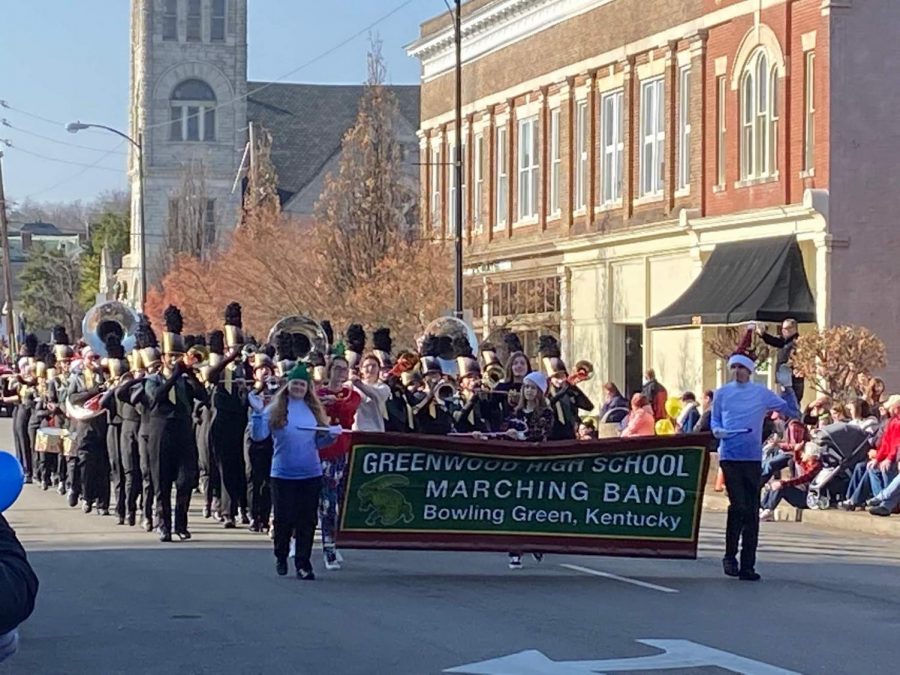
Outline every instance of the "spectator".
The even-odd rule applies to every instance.
[[[880,378],[876,377],[870,379],[866,389],[864,398],[871,408],[871,414],[881,417],[885,416],[881,411],[885,401],[885,391],[886,389],[884,381]]]
[[[866,400],[862,398],[856,398],[848,404],[848,414],[849,418],[848,423],[862,429],[873,436],[877,433],[879,426],[879,422],[877,417]]]
[[[870,494],[870,482],[867,475],[869,462],[875,459],[877,451],[873,449],[868,454],[867,458],[857,463],[851,470],[851,477],[846,492],[845,499],[838,504],[839,508],[849,511],[853,511],[865,504],[867,498]],[[850,418],[849,424],[858,427],[867,432],[873,441],[880,430],[879,422],[877,418],[871,415],[871,410],[866,400],[862,398],[857,398],[849,403],[848,410]]]
[[[809,435],[806,426],[798,419],[790,419],[787,424],[784,433],[783,439],[770,446],[771,450],[764,459],[762,466],[761,485],[765,485],[771,478],[789,466],[791,462],[799,464],[806,444],[809,440]]]
[[[649,436],[655,435],[655,421],[653,412],[646,397],[642,393],[637,393],[632,396],[631,403],[631,411],[628,415],[626,425],[620,436],[624,437]]]
[[[596,440],[598,437],[597,429],[593,419],[589,418],[584,418],[579,425],[577,436],[578,440],[583,441]]]
[[[36,576],[27,560],[25,552],[5,518],[0,514],[0,662],[12,655],[16,650],[17,642],[16,628],[32,614],[39,584]]]
[[[704,392],[702,403],[702,413],[697,423],[694,428],[694,432],[710,432],[710,422],[711,412],[714,396],[714,391],[708,390]]]
[[[762,508],[759,515],[760,521],[769,521],[774,520],[774,512],[781,501],[785,500],[793,506],[800,509],[807,509],[807,487],[822,469],[821,454],[821,448],[814,443],[808,441],[804,446],[800,464],[800,475],[792,479],[772,481],[770,490],[762,500]]]
[[[701,417],[700,408],[695,396],[691,391],[683,393],[681,398],[682,404],[682,408],[676,420],[676,429],[678,433],[692,433],[699,422]]]
[[[815,428],[820,428],[830,423],[830,419],[829,412],[832,406],[832,401],[830,397],[822,395],[806,407],[803,414],[803,421],[808,427]]]
[[[833,405],[830,411],[830,415],[831,423],[846,423],[850,421],[848,410],[843,404],[839,403]]]
[[[608,382],[603,386],[604,392],[604,401],[600,413],[600,421],[607,423],[619,423],[628,415],[629,409],[629,404],[617,386],[613,382]]]
[[[662,384],[657,381],[654,369],[649,369],[645,372],[641,392],[648,402],[650,406],[655,420],[659,420],[666,419],[667,415],[665,405],[668,398],[668,394],[667,390]]]
[[[767,334],[764,323],[758,326],[759,333],[763,341],[768,345],[778,349],[775,366],[777,371],[783,368],[791,370],[791,387],[794,391],[798,401],[802,400],[805,387],[804,379],[795,375],[791,367],[790,362],[798,336],[798,328],[796,320],[792,318],[787,318],[782,322],[781,331],[781,337]]]
[[[873,495],[877,495],[887,488],[897,475],[897,467],[898,447],[900,447],[900,395],[891,395],[885,404],[890,420],[879,443],[875,456],[867,463],[867,473]]]

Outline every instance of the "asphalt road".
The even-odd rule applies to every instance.
[[[765,580],[755,584],[724,578],[720,566],[724,519],[721,514],[705,514],[699,561],[667,561],[549,556],[539,565],[528,559],[523,571],[509,571],[503,554],[478,554],[345,551],[345,570],[327,573],[315,557],[319,579],[311,583],[275,576],[269,539],[243,530],[225,531],[192,514],[192,542],[160,545],[153,536],[65,506],[61,496],[29,485],[17,504],[6,514],[22,539],[42,582],[35,615],[22,627],[20,653],[0,668],[0,674],[210,673],[385,674],[395,675],[458,672],[500,675],[572,675],[595,672],[656,672],[652,662],[602,662],[664,653],[660,667],[683,666],[666,672],[829,673],[888,672],[896,668],[896,638],[900,624],[900,555],[895,542],[820,530],[793,523],[765,523],[763,529],[759,569]],[[0,447],[11,447],[8,419],[0,420]],[[661,650],[637,641],[674,640]]]

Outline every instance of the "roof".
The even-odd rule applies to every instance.
[[[249,82],[247,87],[253,92],[248,98],[248,119],[265,127],[273,136],[272,159],[278,174],[279,190],[284,202],[309,184],[340,149],[343,136],[356,122],[359,100],[365,89],[364,85],[328,85]],[[397,96],[400,113],[416,130],[419,126],[419,85],[396,85],[387,87]]]
[[[25,233],[29,233],[35,235],[49,235],[62,236],[64,233],[53,224],[39,221],[34,222],[25,223],[20,227],[20,232]]]
[[[803,324],[816,322],[816,305],[804,270],[802,254],[794,236],[787,236],[721,244],[716,247],[697,278],[675,302],[646,322],[648,328],[678,328],[707,325],[728,325],[752,321],[779,322],[792,317]]]

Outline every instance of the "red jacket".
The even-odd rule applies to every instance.
[[[808,484],[816,477],[823,467],[821,460],[817,456],[808,461],[797,464],[800,471],[799,475],[790,479],[781,481],[782,487],[796,486]]]
[[[327,396],[335,396],[336,400],[332,403],[324,406],[331,424],[339,425],[345,429],[351,429],[353,424],[356,412],[362,400],[360,395],[355,388],[345,387],[335,394],[326,388],[321,388],[316,392],[321,399]],[[334,443],[319,450],[320,458],[324,460],[332,460],[349,452],[351,439],[349,434],[342,434]]]
[[[889,421],[877,450],[875,461],[879,463],[886,460],[893,462],[897,459],[898,446],[900,448],[900,417],[894,417]]]

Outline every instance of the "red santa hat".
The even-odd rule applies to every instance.
[[[729,358],[728,363],[729,369],[738,366],[742,367],[752,373],[756,371],[756,356],[751,349],[752,339],[753,338],[754,326],[750,324],[741,339],[736,349]]]

